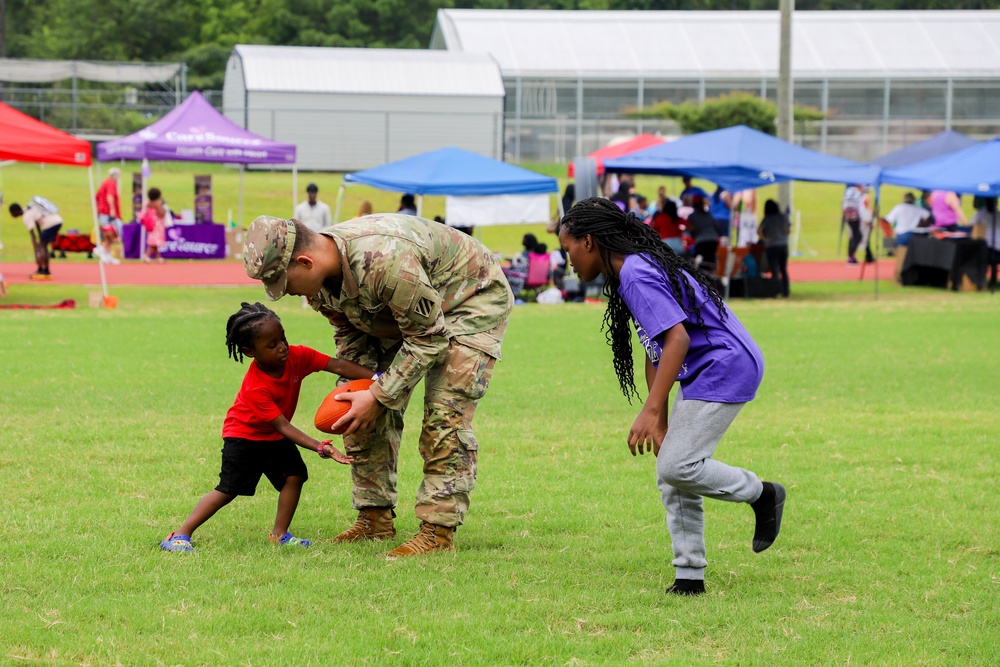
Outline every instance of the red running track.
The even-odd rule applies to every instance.
[[[105,265],[108,286],[252,286],[260,284],[244,275],[242,262],[219,260],[169,260],[163,264],[147,264],[136,261],[126,261],[119,265]],[[827,262],[793,261],[788,265],[791,282],[842,282],[860,280],[861,265],[847,265],[843,262]],[[42,284],[100,285],[100,274],[97,262],[78,261],[62,262],[56,260],[51,263],[53,279]],[[0,263],[0,271],[8,285],[33,282],[28,277],[36,268],[33,263]],[[894,268],[894,259],[884,259],[879,262],[879,279],[891,279]],[[874,277],[875,265],[865,267],[865,279],[870,280]]]
[[[163,264],[127,261],[117,265],[104,265],[108,286],[250,286],[259,285],[258,281],[251,280],[245,275],[242,262],[218,260],[169,260]],[[101,284],[100,270],[97,261],[83,261],[61,262],[55,260],[49,265],[53,278],[41,284],[66,284],[96,286]],[[34,282],[29,277],[36,269],[35,263],[0,263],[0,271],[8,285]]]

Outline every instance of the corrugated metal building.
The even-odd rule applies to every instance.
[[[506,121],[508,159],[560,161],[595,150],[615,135],[657,131],[657,122],[626,120],[621,110],[668,100],[676,103],[740,91],[775,100],[778,69],[780,15],[772,11],[534,11],[439,9],[430,48],[470,54],[488,54],[499,62],[507,90]],[[950,128],[983,139],[1000,132],[1000,11],[799,11],[794,13],[792,56],[795,103],[814,106],[828,113],[827,120],[796,128],[798,143],[824,152],[864,160]]]
[[[411,50],[292,47],[237,45],[230,56],[225,77],[222,108],[226,116],[251,131],[279,141],[294,143],[298,149],[298,168],[310,170],[352,170],[368,168],[444,146],[453,146],[502,160],[504,88],[498,65],[490,55]]]

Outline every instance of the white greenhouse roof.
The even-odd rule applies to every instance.
[[[490,54],[497,60],[505,77],[678,78],[776,78],[778,69],[780,17],[777,11],[564,11],[440,9],[430,47],[454,52]],[[792,64],[794,78],[976,78],[1000,78],[1000,11],[971,10],[963,11],[800,11],[794,13]]]
[[[503,97],[505,92],[500,71],[496,62],[490,55],[482,53],[458,53],[409,49],[371,49],[237,45],[233,53],[242,60],[245,89],[251,92],[286,92],[484,97]]]

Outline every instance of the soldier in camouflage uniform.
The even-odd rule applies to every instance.
[[[380,371],[380,375],[370,391],[347,394],[353,405],[341,422],[349,424],[344,437],[345,450],[352,457],[353,507],[360,511],[355,524],[334,539],[341,542],[395,537],[397,463],[404,415],[412,391],[422,377],[425,381],[423,425],[419,443],[424,475],[416,497],[416,515],[422,522],[415,537],[387,554],[392,557],[454,549],[453,532],[463,521],[475,486],[478,444],[471,425],[478,402],[488,387],[514,298],[494,255],[476,239],[438,223],[404,214],[370,215],[314,232],[297,221],[258,216],[245,235],[244,259],[247,276],[262,281],[272,301],[286,294],[301,295],[334,326],[337,356]]]

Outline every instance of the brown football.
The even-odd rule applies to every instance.
[[[333,430],[333,425],[350,410],[352,402],[337,400],[336,396],[341,394],[367,390],[374,383],[370,378],[351,381],[334,389],[324,400],[317,410],[314,420],[315,427],[322,432],[341,435],[346,425],[337,430]]]

